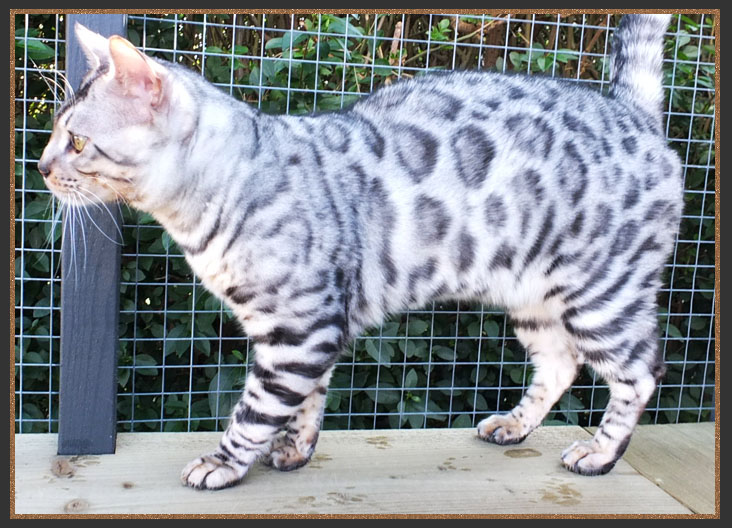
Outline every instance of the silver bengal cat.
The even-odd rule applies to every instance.
[[[316,447],[329,380],[336,360],[351,339],[366,327],[379,324],[387,314],[436,299],[474,300],[506,308],[534,367],[531,385],[510,413],[491,416],[478,423],[477,434],[488,442],[507,444],[521,442],[542,420],[586,363],[608,382],[611,397],[599,428],[591,440],[574,442],[560,456],[570,471],[588,475],[607,473],[620,458],[664,368],[657,341],[656,298],[663,266],[672,249],[682,210],[681,164],[667,144],[662,124],[662,41],[671,15],[624,16],[613,38],[611,89],[608,97],[575,83],[545,77],[468,71],[433,74],[388,85],[343,111],[302,116],[268,115],[230,96],[182,66],[147,57],[122,37],[105,38],[79,25],[75,30],[91,67],[79,90],[56,113],[52,136],[38,165],[47,185],[62,202],[124,201],[153,215],[172,236],[205,286],[229,305],[256,347],[254,363],[218,448],[185,466],[182,483],[200,489],[219,489],[237,484],[260,457],[276,468],[289,471],[307,463]]]

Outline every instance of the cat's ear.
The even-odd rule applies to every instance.
[[[90,30],[78,22],[76,22],[74,28],[76,37],[86,57],[90,69],[94,70],[98,68],[101,64],[109,62],[109,44],[108,39]]]
[[[127,95],[140,99],[153,107],[157,107],[163,99],[163,85],[159,70],[153,62],[140,52],[127,40],[118,36],[111,36],[109,40],[109,50],[114,67],[115,75],[118,81],[124,89]]]

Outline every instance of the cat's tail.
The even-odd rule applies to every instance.
[[[634,14],[624,16],[615,32],[612,46],[611,85],[610,94],[619,99],[623,99],[642,107],[660,117],[662,112],[663,96],[662,80],[663,38],[671,20],[671,14]]]

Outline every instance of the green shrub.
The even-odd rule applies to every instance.
[[[419,75],[428,69],[477,68],[520,71],[607,82],[609,65],[605,58],[606,27],[616,26],[619,16],[587,15],[584,27],[555,24],[557,16],[540,15],[535,22],[461,17],[456,35],[454,17],[412,15],[237,15],[235,32],[233,15],[208,15],[205,19],[198,15],[129,17],[128,38],[147,52],[192,67],[233,95],[268,112],[297,114],[338,109],[398,77]],[[122,265],[118,413],[121,430],[208,430],[224,428],[227,411],[238,396],[249,357],[250,345],[228,309],[196,283],[175,242],[147,215],[122,206],[124,244]],[[326,428],[467,427],[495,410],[507,411],[517,403],[532,373],[503,313],[478,305],[439,304],[396,316],[356,340],[334,374],[327,402]],[[669,371],[641,421],[668,422],[709,420],[715,374],[712,315],[714,307],[714,118],[714,82],[712,18],[693,15],[674,18],[679,32],[667,41],[667,57],[679,60],[665,65],[665,83],[672,89],[667,135],[686,163],[686,209],[673,262],[663,277],[674,291],[661,293],[659,319]],[[52,125],[53,93],[36,72],[15,71],[15,94],[15,114],[16,290],[16,337],[16,420],[23,416],[23,432],[55,430],[58,405],[60,270],[60,228],[51,229],[55,208],[33,161],[39,158]],[[15,41],[16,67],[38,68],[54,79],[53,68],[64,69],[65,46],[46,39],[64,38],[64,18],[53,15],[15,15],[16,37],[33,37]],[[558,403],[546,423],[597,424],[608,395],[591,372],[583,371],[571,390]],[[583,22],[582,15],[562,16],[562,22]],[[401,21],[404,39],[394,39],[395,30]]]

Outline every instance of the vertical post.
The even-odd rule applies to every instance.
[[[114,453],[116,438],[117,352],[118,346],[119,291],[121,259],[121,246],[109,240],[119,240],[118,229],[121,222],[116,207],[90,207],[76,215],[73,237],[64,237],[62,242],[61,341],[58,454],[97,454]],[[66,38],[66,61],[67,77],[73,89],[77,90],[88,68],[86,59],[78,43],[74,30],[75,23],[79,22],[92,30],[105,36],[126,33],[126,15],[79,14],[67,16]]]

